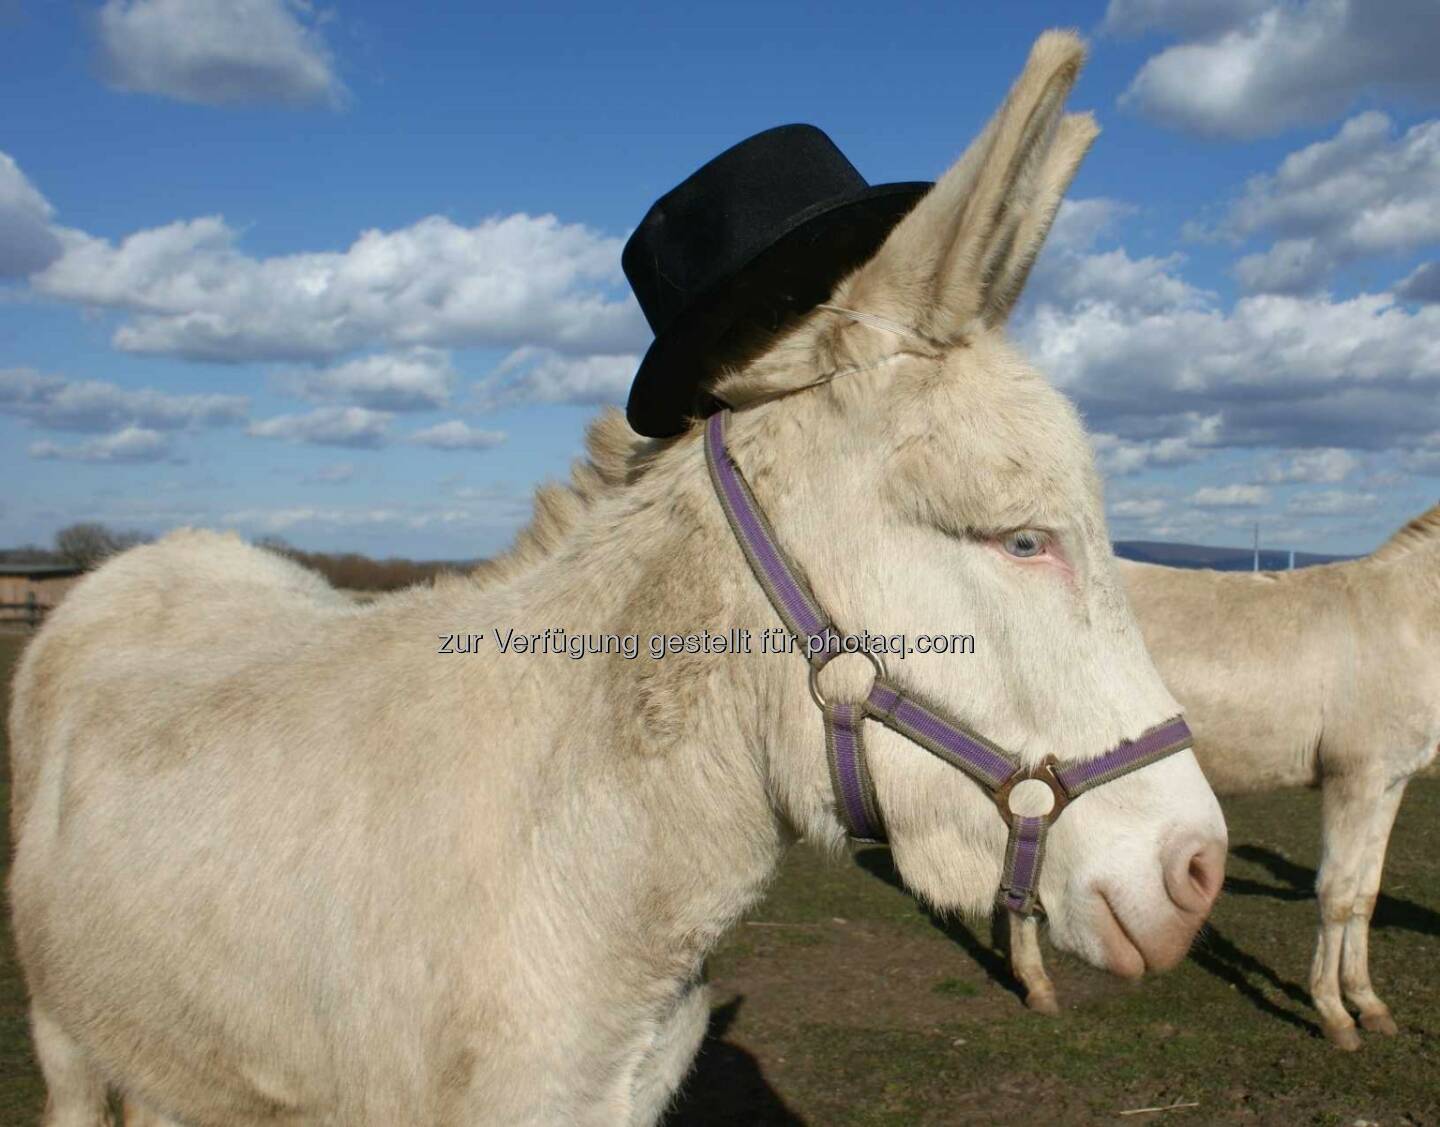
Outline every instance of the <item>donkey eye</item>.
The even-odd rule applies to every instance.
[[[1005,536],[1001,542],[1004,549],[1007,553],[1018,558],[1030,558],[1040,555],[1048,545],[1048,538],[1045,533],[1034,530],[1018,530]]]

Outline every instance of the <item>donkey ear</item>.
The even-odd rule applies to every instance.
[[[835,302],[897,319],[938,340],[952,339],[976,321],[996,326],[1007,319],[1052,222],[1061,199],[1098,130],[1089,115],[1062,116],[1063,103],[1078,76],[1086,49],[1075,33],[1050,30],[1037,39],[1026,66],[1002,106],[965,154],[894,230],[875,256],[836,290]]]

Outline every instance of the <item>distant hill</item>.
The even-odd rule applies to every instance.
[[[1125,559],[1185,568],[1203,568],[1230,571],[1250,571],[1254,565],[1254,551],[1248,548],[1232,548],[1150,541],[1116,541],[1113,545],[1116,555]],[[1280,551],[1262,549],[1260,553],[1261,570],[1282,570],[1289,567],[1290,557],[1288,549]],[[1358,558],[1354,556],[1321,554],[1296,551],[1295,566],[1300,567]]]

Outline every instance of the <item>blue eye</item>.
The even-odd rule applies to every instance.
[[[1002,541],[1002,546],[1007,553],[1018,558],[1029,558],[1040,555],[1046,548],[1048,541],[1045,534],[1034,530],[1020,530],[1009,534]]]

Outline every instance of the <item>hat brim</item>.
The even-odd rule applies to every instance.
[[[697,395],[707,367],[699,361],[752,308],[782,293],[796,281],[825,290],[814,299],[822,302],[837,282],[873,255],[894,227],[933,185],[927,181],[878,185],[826,202],[798,214],[784,231],[721,282],[702,295],[654,340],[642,361],[629,393],[626,411],[629,424],[639,434],[660,439],[679,435],[696,412]]]

